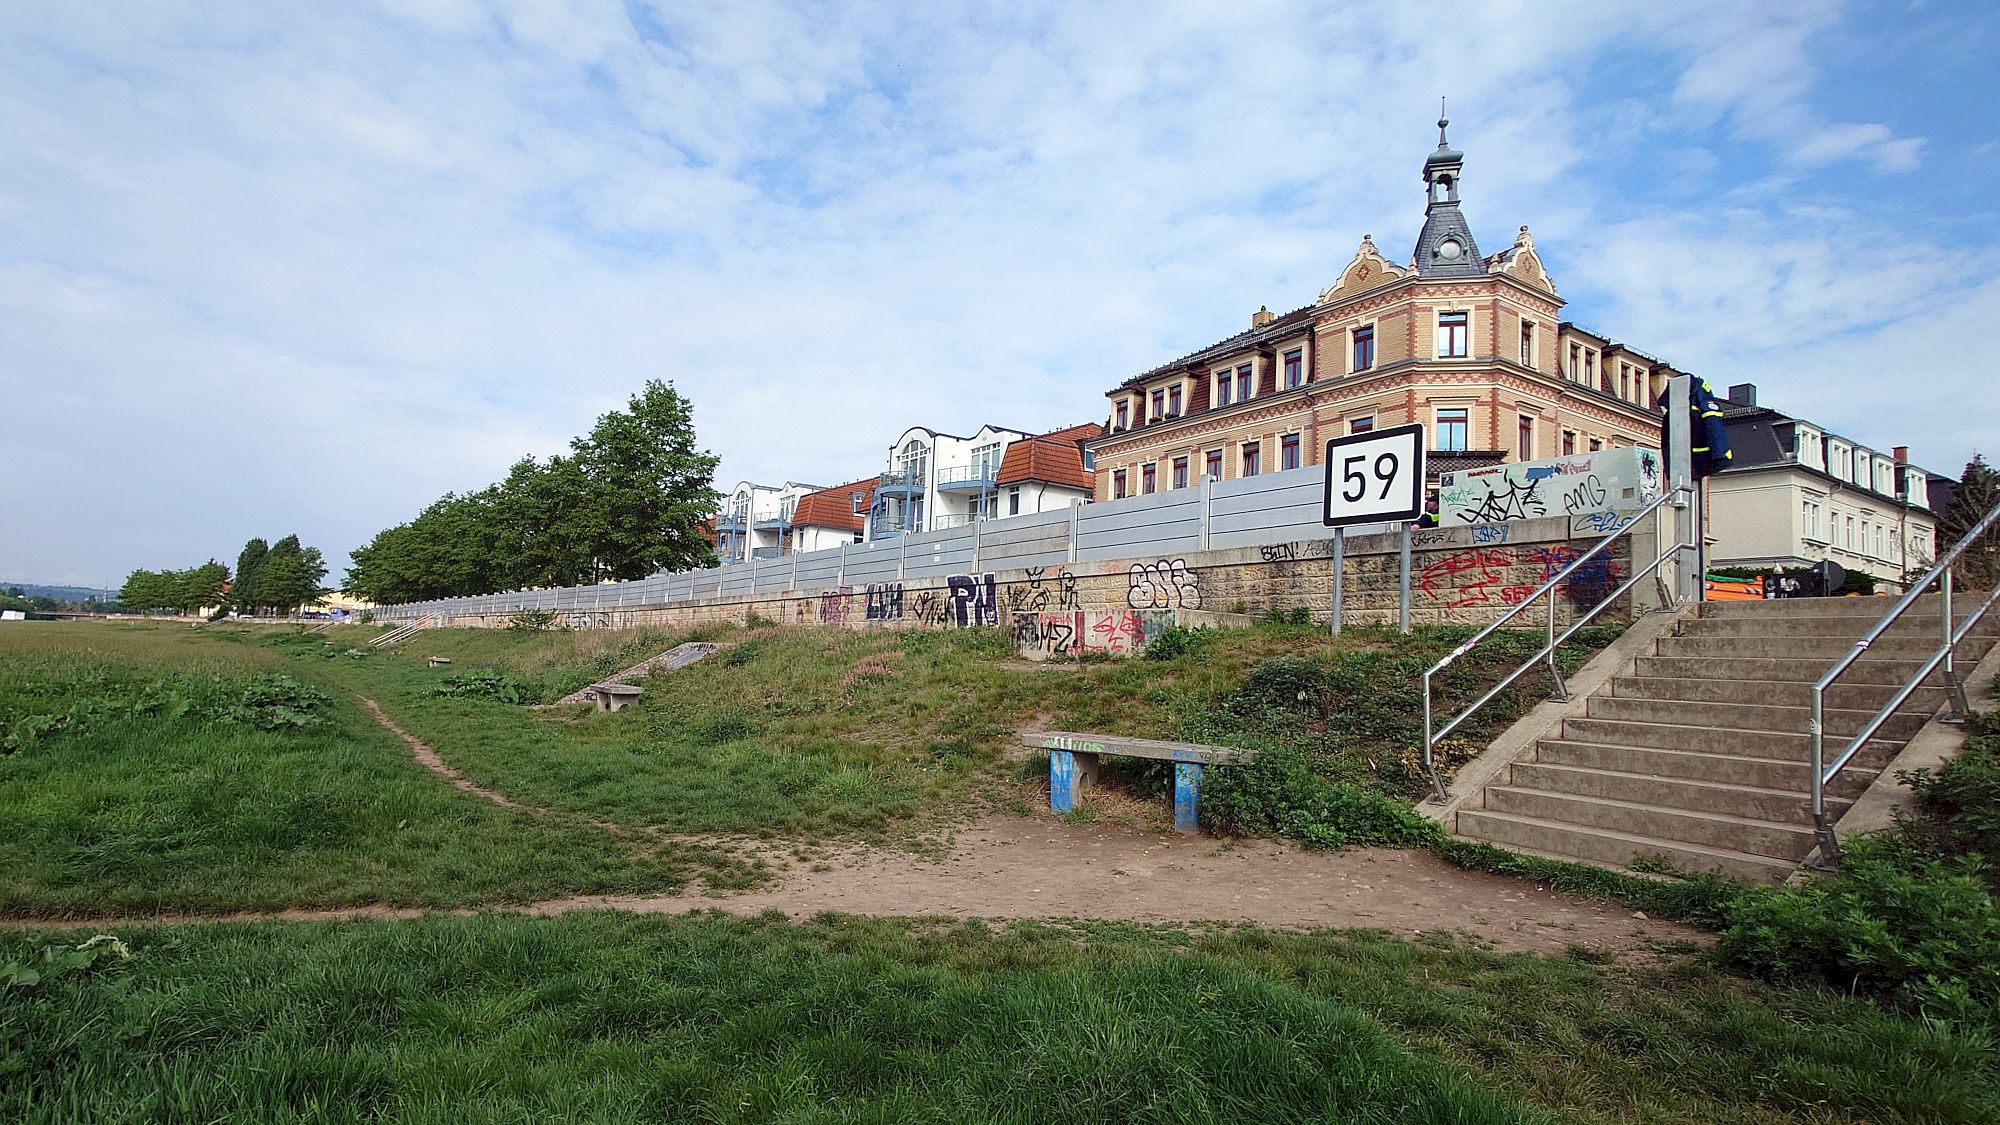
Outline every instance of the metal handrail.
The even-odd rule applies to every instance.
[[[1553,699],[1560,701],[1569,697],[1555,654],[1557,649],[1606,607],[1657,570],[1670,556],[1698,548],[1698,542],[1684,542],[1677,533],[1672,544],[1584,614],[1577,616],[1559,638],[1555,631],[1555,590],[1579,568],[1606,550],[1613,542],[1636,527],[1642,517],[1653,513],[1656,542],[1659,534],[1657,513],[1662,507],[1685,495],[1692,503],[1694,488],[1685,485],[1672,488],[1633,514],[1633,518],[1569,564],[1509,610],[1429,668],[1423,676],[1424,739],[1421,759],[1434,793],[1429,799],[1441,803],[1449,799],[1434,763],[1435,745],[1513,683],[1519,676],[1545,658],[1554,684]],[[1433,677],[1546,595],[1548,600],[1547,641],[1542,649],[1522,663],[1443,727],[1433,729]],[[1699,519],[1689,520],[1698,535]]]
[[[1948,716],[1963,717],[1970,707],[1955,671],[1955,648],[2000,597],[2000,587],[1990,593],[1955,629],[1952,618],[1953,578],[1951,567],[1964,551],[2000,521],[2000,506],[1996,506],[1955,543],[1877,622],[1875,626],[1812,685],[1808,726],[1812,757],[1811,806],[1820,867],[1831,867],[1839,863],[1839,844],[1826,813],[1825,788],[1930,674],[1942,667],[1946,683]],[[1940,591],[1940,642],[1921,666],[1877,713],[1860,728],[1830,765],[1825,761],[1824,700],[1826,689],[1850,667],[1917,601],[1934,582]]]

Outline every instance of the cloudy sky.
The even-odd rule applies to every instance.
[[[985,421],[1033,430],[1103,417],[1105,389],[1133,373],[1247,326],[1252,310],[1303,306],[1335,278],[1363,233],[1404,257],[1422,220],[1421,168],[1446,94],[1473,230],[1490,252],[1528,223],[1576,320],[1710,378],[1759,383],[1765,400],[1954,475],[1975,449],[2000,453],[1989,339],[2000,316],[1995,79],[2000,20],[1989,3],[1302,3],[704,4],[627,0],[93,3],[0,0],[0,482],[0,579],[116,585],[130,569],[230,559],[249,536],[298,533],[334,560],[447,491],[483,487],[523,454],[553,454],[652,377],[671,379],[694,402],[700,442],[723,458],[719,480],[840,482],[879,469],[896,434],[913,423],[966,434]]]

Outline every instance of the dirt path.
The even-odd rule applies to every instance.
[[[1554,893],[1527,881],[1460,869],[1426,852],[1353,848],[1330,854],[1305,852],[1266,841],[1227,841],[1115,824],[1074,824],[1048,817],[995,815],[957,833],[941,859],[877,850],[854,851],[817,864],[779,864],[773,886],[725,895],[692,890],[671,896],[583,896],[494,908],[543,917],[592,908],[661,915],[714,910],[745,916],[775,910],[800,919],[825,911],[871,915],[1114,920],[1161,923],[1244,922],[1275,928],[1371,928],[1407,936],[1444,931],[1466,933],[1503,951],[1559,952],[1573,945],[1614,953],[1661,942],[1710,943],[1713,936],[1695,928],[1645,916],[1617,904]],[[413,918],[440,911],[380,907],[213,916],[170,916],[39,922],[5,919],[3,929],[83,928],[204,921],[306,921]],[[416,760],[460,789],[508,808],[532,809],[469,780],[364,697],[369,712],[408,744]]]

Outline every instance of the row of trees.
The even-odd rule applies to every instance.
[[[570,454],[517,461],[504,480],[468,495],[446,494],[409,522],[382,531],[354,553],[343,589],[369,602],[394,603],[525,588],[580,585],[608,579],[636,579],[656,572],[713,565],[716,556],[702,528],[720,498],[712,486],[718,459],[695,447],[690,404],[668,383],[650,380],[625,410],[603,414],[588,435],[571,440]]]
[[[229,567],[213,558],[198,566],[180,570],[135,570],[128,576],[119,593],[119,601],[127,611],[193,613],[212,606],[246,614],[287,614],[317,600],[328,591],[320,584],[328,572],[319,549],[302,545],[296,535],[289,535],[268,546],[263,538],[252,538],[240,554],[233,584]]]

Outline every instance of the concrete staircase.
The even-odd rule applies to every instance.
[[[1562,721],[1556,736],[1542,739],[1456,814],[1456,834],[1519,850],[1626,867],[1639,857],[1663,857],[1679,868],[1771,882],[1787,877],[1815,847],[1809,806],[1810,746],[1807,734],[1811,685],[1892,607],[1889,598],[1853,598],[1703,603],[1656,642],[1657,653],[1634,659],[1631,674],[1613,678]],[[1836,754],[1932,652],[1940,632],[1938,600],[1923,598],[1828,691],[1825,715],[1828,757]],[[1945,701],[1942,679],[1933,675],[1828,787],[1829,811],[1836,819]],[[1958,650],[1957,667],[1966,674],[2000,634],[2000,621],[1988,621]]]

